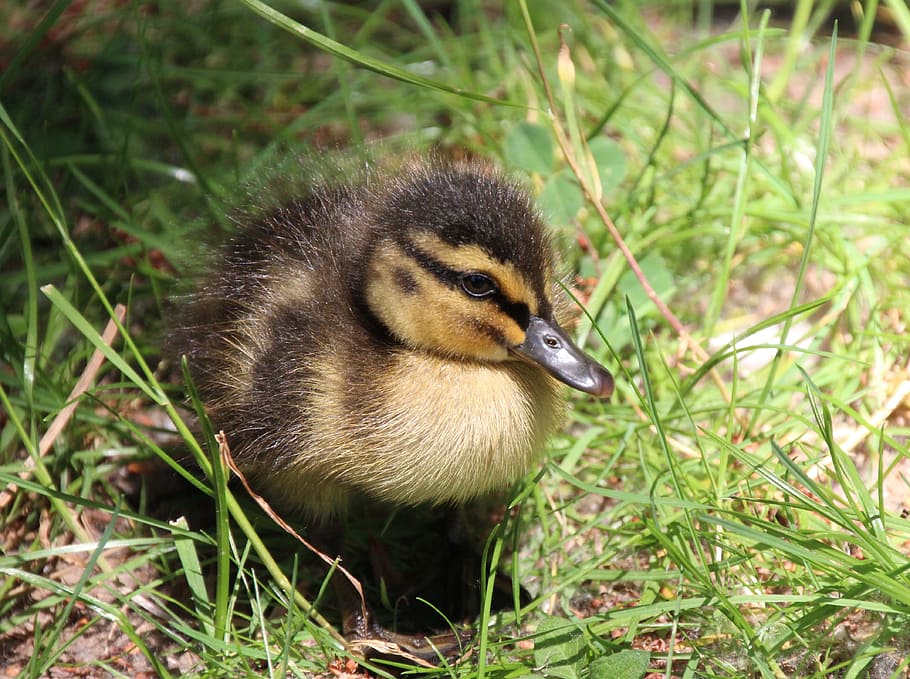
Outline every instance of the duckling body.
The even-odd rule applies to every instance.
[[[192,297],[178,340],[215,428],[225,430],[235,458],[254,485],[272,500],[315,517],[329,517],[364,497],[395,505],[460,503],[507,486],[526,472],[563,416],[562,382],[605,397],[613,387],[609,373],[582,354],[560,330],[554,318],[553,250],[540,219],[523,190],[487,167],[434,161],[407,161],[394,171],[370,166],[338,183],[314,179],[308,193],[244,225],[221,253],[215,270]]]

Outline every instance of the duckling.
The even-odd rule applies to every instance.
[[[559,427],[565,412],[563,384],[599,397],[609,397],[614,386],[610,373],[578,348],[556,321],[555,251],[542,220],[522,186],[487,165],[412,158],[389,166],[367,162],[347,177],[313,177],[305,193],[244,224],[219,253],[217,265],[188,302],[178,341],[215,428],[225,430],[235,459],[252,485],[272,502],[314,520],[328,520],[367,498],[390,506],[459,505],[509,486],[538,460],[548,436]]]

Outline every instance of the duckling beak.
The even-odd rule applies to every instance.
[[[584,353],[555,321],[531,316],[525,340],[522,344],[512,349],[517,355],[539,365],[560,381],[581,391],[603,398],[609,398],[613,392],[614,384],[612,375],[603,367]]]

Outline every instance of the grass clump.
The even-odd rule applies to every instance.
[[[906,3],[854,3],[855,14],[835,17],[836,3],[808,3],[745,13],[724,3],[674,3],[674,12],[630,3],[514,3],[503,9],[468,1],[431,8],[408,2],[295,7],[257,2],[120,4],[98,1],[0,9],[0,155],[5,199],[0,214],[0,349],[2,549],[0,553],[0,657],[20,676],[58,676],[75,669],[93,675],[308,676],[348,670],[341,641],[321,619],[325,571],[315,569],[300,600],[295,562],[274,557],[284,542],[219,480],[218,442],[191,434],[178,366],[159,366],[162,329],[186,259],[186,243],[218,231],[235,190],[297,148],[384,141],[390,148],[432,146],[483,155],[525,175],[557,228],[573,272],[568,290],[586,306],[574,332],[618,375],[618,394],[609,405],[578,399],[544,469],[516,490],[508,516],[490,539],[484,576],[504,567],[531,593],[531,604],[481,614],[476,654],[463,665],[419,672],[455,675],[859,677],[905,675],[910,611],[908,471],[908,173]],[[218,506],[221,519],[208,531],[159,518],[153,491],[137,472],[151,460],[164,460],[198,487],[204,512]],[[190,450],[209,475],[201,481],[173,460],[174,447]]]

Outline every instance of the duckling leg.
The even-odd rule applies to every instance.
[[[343,573],[336,571],[332,576],[332,585],[342,617],[342,633],[355,651],[369,658],[386,658],[401,661],[413,660],[416,664],[437,665],[442,660],[452,660],[462,655],[466,644],[473,638],[473,631],[443,633],[434,635],[402,634],[388,629],[378,623],[372,610],[352,583]],[[342,561],[348,564],[344,521],[330,521],[314,529],[311,537],[324,554],[342,555]]]
[[[409,635],[393,632],[375,622],[373,614],[369,607],[363,602],[351,583],[342,574],[336,573],[333,577],[333,584],[341,609],[343,634],[351,643],[367,657],[387,657],[401,659],[410,656],[426,663],[438,664],[443,659],[451,660],[463,654],[465,645],[473,638],[473,631],[455,631],[433,635]]]

